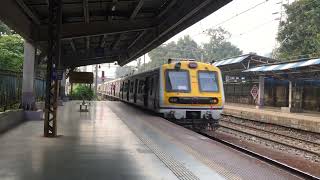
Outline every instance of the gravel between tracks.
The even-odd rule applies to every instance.
[[[279,150],[295,155],[302,157],[306,159],[320,164],[320,134],[313,133],[304,131],[280,126],[271,124],[258,122],[249,120],[236,118],[231,116],[224,116],[220,123],[221,127],[216,131],[219,132],[226,133],[241,139],[259,144],[261,144],[270,148]]]

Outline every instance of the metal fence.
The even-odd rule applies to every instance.
[[[22,87],[22,73],[18,73],[9,71],[0,70],[0,111],[4,111],[8,109],[17,108],[19,108],[21,103]],[[40,101],[44,100],[45,96],[45,81],[37,77],[34,81],[34,93],[36,100],[36,101]]]

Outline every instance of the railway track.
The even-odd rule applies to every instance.
[[[262,155],[253,151],[247,149],[232,143],[222,139],[218,138],[215,137],[206,133],[201,132],[200,134],[205,136],[206,137],[218,142],[229,147],[238,151],[246,154],[257,159],[264,161],[270,164],[285,170],[300,177],[305,179],[320,180],[320,178],[306,172],[300,170],[278,161]]]
[[[243,134],[259,138],[268,141],[295,149],[309,153],[318,156],[320,156],[320,144],[318,143],[313,142],[300,138],[293,137],[289,135],[279,134],[281,133],[272,132],[262,129],[262,128],[250,126],[239,123],[224,120],[220,120],[220,128],[222,128],[237,132]]]
[[[232,131],[238,134],[244,134],[248,136],[254,137],[277,144],[301,151],[306,152],[315,156],[320,157],[320,142],[317,136],[312,142],[313,138],[309,139],[301,134],[297,133],[296,137],[285,134],[282,130],[280,133],[275,130],[271,131],[264,129],[262,126],[248,125],[244,123],[229,121],[223,119],[219,121],[219,129],[224,128]],[[229,141],[216,136],[210,131],[204,132],[206,131],[201,132],[189,127],[186,128],[191,129],[204,136],[231,148],[243,153],[272,165],[304,179],[320,180],[320,177],[318,177],[302,170],[296,168],[287,164],[258,153],[233,143]]]
[[[320,157],[320,141],[311,141],[314,139],[308,137],[300,132],[293,136],[290,135],[290,133],[284,133],[287,131],[281,131],[277,132],[277,130],[269,127],[267,128],[262,125],[258,125],[253,123],[246,123],[244,119],[238,121],[227,119],[225,117],[219,121],[219,130],[226,129],[233,132],[237,134],[242,134],[260,139],[291,148],[297,150],[301,151]],[[203,135],[211,139],[241,152],[258,159],[285,170],[302,178],[307,179],[313,179],[320,180],[320,177],[315,176],[309,173],[293,167],[287,164],[280,162],[276,160],[253,151],[235,144],[227,140],[216,137],[213,133],[199,132]],[[266,124],[273,127],[277,125],[272,125]]]

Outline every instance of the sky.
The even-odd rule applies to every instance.
[[[208,42],[209,38],[201,32],[209,28],[216,28],[221,27],[230,32],[231,34],[229,41],[240,48],[244,53],[255,52],[261,55],[264,55],[271,52],[274,48],[276,44],[276,36],[278,28],[279,20],[282,8],[281,4],[282,0],[234,0],[217,11],[170,39],[166,42],[175,41],[186,35],[190,35],[198,44],[202,44]],[[251,11],[243,12],[251,8]],[[287,2],[287,0],[283,0],[283,2]]]
[[[230,42],[240,48],[244,54],[252,52],[262,55],[269,55],[276,46],[276,36],[281,15],[284,10],[282,7],[282,3],[290,3],[294,0],[234,0],[205,18],[166,41],[165,44],[172,41],[176,41],[186,35],[190,35],[199,45],[208,42],[209,38],[202,32],[209,28],[216,28],[221,27],[231,33]],[[131,65],[136,65],[134,61],[128,64]],[[147,56],[146,56],[147,62],[151,59]]]
[[[282,7],[281,2],[286,3],[290,3],[294,0],[233,0],[233,1],[221,8],[217,11],[210,15],[168,40],[166,43],[173,41],[178,41],[178,39],[186,35],[190,35],[198,44],[202,44],[208,42],[209,38],[202,32],[209,28],[216,28],[221,27],[230,32],[231,34],[230,42],[242,50],[244,54],[251,52],[254,52],[260,55],[269,55],[276,46],[276,36],[278,29],[279,20],[281,15]],[[108,69],[108,75],[112,76],[113,68]],[[136,65],[135,60],[127,65]],[[146,61],[147,63],[150,59],[147,54],[146,56]],[[245,11],[249,9],[252,10]]]

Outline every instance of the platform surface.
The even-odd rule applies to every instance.
[[[300,179],[277,168],[249,157],[184,128],[178,126],[151,113],[146,113],[139,109],[120,102],[92,102],[88,112],[79,112],[79,102],[67,102],[64,106],[59,107],[58,126],[60,136],[56,138],[42,138],[43,122],[39,121],[28,121],[9,131],[0,135],[0,179],[29,179],[36,180],[41,179],[48,180],[73,179],[82,180],[93,179],[97,180],[102,179],[126,179],[130,180],[151,179],[252,179]]]
[[[277,124],[283,126],[309,131],[313,132],[320,133],[320,113],[315,112],[311,113],[306,112],[300,113],[294,113],[284,112],[277,108],[269,107],[265,107],[261,109],[257,109],[255,106],[251,105],[239,104],[233,103],[229,103],[224,106],[224,113],[227,115],[231,115],[242,118],[258,121],[269,123]]]

